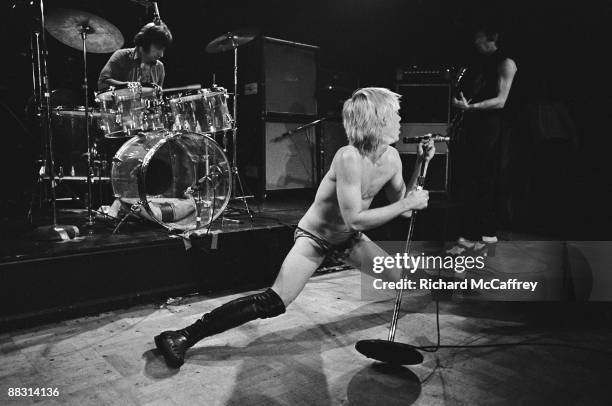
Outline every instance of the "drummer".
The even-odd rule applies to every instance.
[[[120,49],[113,53],[100,73],[98,81],[98,90],[102,90],[112,86],[121,86],[133,82],[149,83],[163,86],[165,75],[164,65],[160,60],[163,56],[166,48],[171,45],[173,39],[171,33],[165,24],[148,23],[135,35],[134,40],[135,47]]]

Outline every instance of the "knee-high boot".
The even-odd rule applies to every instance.
[[[178,368],[183,364],[186,350],[194,345],[203,338],[220,333],[229,329],[259,318],[269,318],[285,313],[285,305],[276,292],[270,288],[265,291],[233,300],[205,314],[193,324],[177,331],[165,331],[154,338],[157,347],[164,357],[169,366]]]

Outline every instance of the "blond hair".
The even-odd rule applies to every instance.
[[[356,90],[349,99],[345,101],[343,108],[343,124],[349,143],[357,148],[361,154],[365,155],[376,150],[380,143],[384,129],[394,113],[399,109],[399,101],[400,95],[385,88],[377,87],[369,87]]]

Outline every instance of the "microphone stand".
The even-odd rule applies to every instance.
[[[284,133],[280,136],[274,140],[278,140],[291,135],[294,133],[307,129],[320,123],[321,122],[326,120],[326,118],[321,118],[311,122],[295,128],[295,129],[288,131]]]
[[[397,293],[387,340],[374,339],[358,341],[355,347],[358,351],[367,357],[383,362],[398,365],[412,365],[421,363],[423,360],[423,355],[419,352],[415,346],[405,343],[395,342],[395,335],[403,294],[403,285],[401,282]],[[409,254],[411,245],[417,211],[413,211],[410,219],[410,223],[404,252]],[[417,180],[417,190],[422,190],[424,184],[429,161],[425,160],[420,169],[420,174]]]

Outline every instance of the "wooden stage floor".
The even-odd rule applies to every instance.
[[[612,395],[610,353],[554,347],[525,347],[470,349],[442,349],[426,356],[423,364],[408,368],[389,368],[366,359],[353,349],[359,339],[385,338],[392,310],[392,301],[365,302],[360,297],[360,275],[355,269],[313,277],[300,297],[280,317],[256,321],[205,340],[189,351],[186,363],[180,371],[167,368],[154,348],[153,336],[162,330],[179,328],[237,295],[215,297],[198,296],[171,308],[144,305],[0,335],[0,404],[73,405],[365,405],[466,405],[497,404],[520,405],[607,405]],[[598,303],[470,303],[450,301],[441,303],[442,344],[477,344],[524,341],[550,341],[609,350],[610,336],[609,305]],[[423,345],[435,342],[435,308],[428,295],[412,293],[405,298],[396,340]],[[58,398],[7,398],[8,387],[58,387]]]

